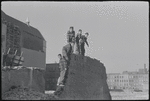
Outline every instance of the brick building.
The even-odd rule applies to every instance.
[[[1,12],[1,26],[2,34],[1,34],[3,42],[1,43],[2,49],[0,50],[2,50],[1,54],[3,53],[5,56],[9,50],[9,54],[12,55],[16,52],[16,55],[20,56],[21,54],[24,59],[24,61],[22,64],[23,66],[28,67],[40,67],[41,69],[45,69],[46,65],[46,41],[43,36],[38,29],[35,28],[26,24],[26,23],[20,21],[6,14],[2,11]],[[1,61],[1,62],[3,65],[4,66],[10,66],[9,62]],[[1,58],[2,60],[6,60],[2,57]],[[6,63],[3,63],[4,62]]]
[[[139,71],[131,72],[125,71],[122,73],[111,73],[107,74],[107,82],[110,90],[111,89],[128,89],[132,90],[130,89],[135,90],[149,90],[149,73],[145,67],[143,68],[145,69],[139,69]]]

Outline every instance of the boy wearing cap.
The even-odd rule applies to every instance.
[[[67,42],[72,45],[72,50],[73,48],[72,52],[74,50],[75,38],[75,34],[74,27],[71,26],[69,29],[69,31],[67,33]]]
[[[79,41],[79,45],[80,49],[79,47],[80,51],[80,54],[84,56],[85,52],[85,47],[84,49],[85,43],[86,43],[89,48],[89,45],[87,41],[87,37],[89,36],[89,33],[85,33],[85,35],[81,36],[80,40]]]
[[[79,41],[82,35],[82,30],[80,28],[75,39],[75,51],[74,49],[75,54],[80,54],[80,52],[79,49],[80,51],[79,47],[80,49],[79,45]]]

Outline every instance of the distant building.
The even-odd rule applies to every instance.
[[[136,72],[131,72],[125,71],[122,73],[111,73],[107,74],[107,82],[110,90],[111,89],[125,89],[140,90],[149,90],[149,73],[147,69],[145,68],[143,69],[139,69],[139,71],[138,72],[134,71]]]

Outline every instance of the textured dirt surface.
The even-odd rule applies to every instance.
[[[25,88],[19,87],[11,89],[10,90],[2,94],[2,100],[55,100],[56,98],[51,94],[46,94],[36,91],[32,89]]]
[[[74,53],[71,57],[71,60],[68,72],[68,76],[67,81],[65,85],[64,90],[58,97],[60,97],[57,99],[64,100],[99,100],[110,100],[111,98],[109,91],[108,86],[106,82],[106,71],[104,65],[98,61],[98,60],[87,57],[85,57],[78,55],[74,55]]]

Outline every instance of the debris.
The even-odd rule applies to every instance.
[[[52,95],[49,94],[46,94],[36,91],[32,89],[27,88],[23,87],[25,88],[21,87],[14,87],[9,90],[9,91],[2,94],[2,100],[50,100],[55,99],[54,95],[50,94]]]

